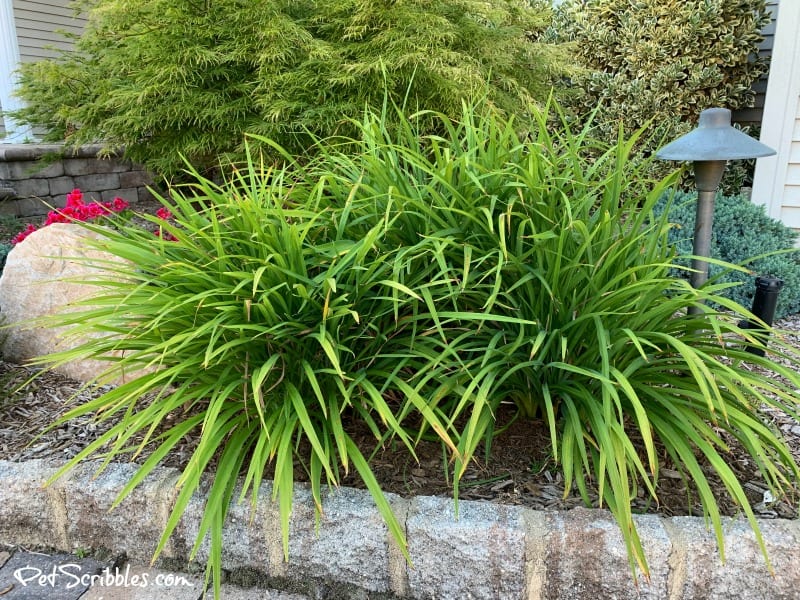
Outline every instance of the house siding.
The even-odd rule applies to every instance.
[[[769,215],[784,222],[787,226],[800,230],[800,39],[797,34],[800,24],[800,3],[795,0],[784,0],[780,6],[780,16],[776,29],[772,60],[772,76],[769,83],[761,132],[761,141],[776,150],[776,155],[759,159],[757,163],[753,186],[753,201],[764,205]]]
[[[10,6],[10,12],[5,14],[9,31],[16,33],[16,48],[13,48],[13,57],[9,58],[10,54],[4,54],[5,59],[11,62],[2,70],[10,75],[16,64],[36,61],[57,56],[59,50],[66,50],[72,47],[72,41],[60,33],[62,31],[67,33],[79,35],[82,31],[86,21],[85,17],[76,14],[70,4],[71,0],[13,0]],[[4,120],[0,117],[0,140],[6,134]],[[12,90],[6,89],[0,95],[10,101]],[[0,110],[4,109],[0,102]],[[8,25],[13,20],[13,25]]]
[[[800,230],[800,97],[798,97],[794,123],[788,156],[788,164],[783,192],[781,212],[783,221],[789,226]]]
[[[741,109],[734,112],[733,117],[733,121],[744,125],[759,125],[762,121],[769,73],[767,72],[760,77],[757,81],[753,83],[752,88],[756,94],[753,107]],[[779,0],[768,0],[766,3],[767,8],[771,15],[770,21],[762,31],[763,40],[759,46],[759,56],[770,61],[772,55],[778,10]]]
[[[14,13],[16,24],[20,57],[21,62],[31,62],[46,58],[57,56],[59,50],[65,50],[70,48],[73,43],[58,32],[59,30],[73,34],[81,34],[86,19],[81,16],[76,16],[70,5],[70,0],[13,0]]]

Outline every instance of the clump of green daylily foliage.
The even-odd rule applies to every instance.
[[[533,110],[536,127],[520,134],[509,119],[466,105],[460,120],[442,118],[441,136],[419,136],[414,123],[437,115],[401,115],[402,126],[389,132],[382,117],[368,113],[358,125],[361,138],[319,140],[313,161],[300,164],[287,154],[284,165],[266,166],[254,155],[221,185],[200,177],[162,200],[172,216],[161,239],[124,223],[93,244],[129,262],[96,280],[98,295],[64,318],[80,333],[95,334],[81,346],[41,360],[63,362],[88,357],[109,360],[109,377],[123,369],[135,377],[66,414],[61,421],[92,413],[114,425],[64,468],[100,452],[108,459],[121,459],[149,444],[155,448],[121,495],[126,496],[184,437],[200,438],[179,482],[180,493],[156,554],[160,552],[206,472],[213,481],[195,549],[210,535],[209,575],[219,593],[223,524],[238,481],[244,481],[240,497],[256,499],[264,472],[271,463],[286,553],[296,459],[302,464],[319,507],[322,484],[336,485],[351,468],[359,474],[408,559],[403,532],[372,473],[365,451],[348,434],[348,423],[359,420],[373,432],[376,446],[394,437],[412,453],[420,436],[437,435],[450,457],[455,487],[481,441],[491,439],[499,404],[513,401],[523,418],[543,420],[549,427],[553,453],[567,481],[587,499],[593,488],[621,525],[634,573],[649,571],[631,511],[631,501],[641,489],[654,499],[661,463],[668,457],[692,483],[722,546],[721,517],[706,474],[709,467],[747,517],[764,547],[750,503],[725,458],[730,438],[749,452],[775,494],[796,482],[800,471],[781,437],[764,424],[757,410],[763,403],[796,415],[800,379],[790,368],[746,352],[741,341],[761,342],[711,305],[752,316],[710,285],[698,290],[669,275],[675,256],[667,241],[669,223],[651,210],[671,181],[643,182],[646,165],[626,161],[636,138],[606,144],[591,137],[589,128],[572,132],[557,110]],[[767,368],[783,379],[737,367],[743,360]],[[782,355],[780,337],[772,336],[770,352]],[[700,306],[702,315],[686,314],[690,306]]]

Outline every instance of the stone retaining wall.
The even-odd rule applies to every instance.
[[[800,588],[800,521],[760,520],[760,525],[773,568],[771,575],[746,519],[724,519],[723,534],[727,560],[723,563],[715,538],[700,517],[633,516],[650,566],[650,577],[633,580],[624,543],[616,522],[606,510],[577,509],[553,512],[463,500],[456,519],[452,499],[433,497],[402,498],[388,493],[387,497],[405,532],[412,566],[406,562],[367,492],[343,487],[323,494],[323,518],[316,528],[310,489],[296,484],[290,526],[288,563],[283,557],[278,506],[270,500],[271,484],[265,481],[256,504],[232,504],[223,532],[223,568],[230,573],[255,575],[273,588],[302,593],[325,600],[406,598],[411,599],[584,600],[588,599],[717,600],[797,599]],[[178,470],[157,467],[125,501],[109,512],[114,500],[137,471],[133,464],[112,464],[98,476],[99,462],[85,463],[47,488],[41,485],[57,471],[57,465],[40,461],[13,463],[0,460],[0,542],[70,551],[79,548],[105,548],[139,562],[149,561],[177,497]],[[163,567],[180,570],[186,562],[199,528],[207,495],[194,494],[162,555]],[[200,546],[196,559],[201,565],[209,558],[208,540]]]
[[[116,156],[97,158],[102,146],[88,146],[66,149],[61,145],[27,144],[0,144],[0,215],[10,215],[22,217],[44,215],[53,207],[65,207],[67,193],[76,188],[80,189],[87,198],[105,202],[119,196],[131,204],[150,197],[147,186],[152,184],[154,178],[142,168]]]

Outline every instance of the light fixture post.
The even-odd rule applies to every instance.
[[[693,287],[698,289],[708,280],[709,263],[699,257],[710,257],[711,251],[715,198],[727,161],[719,160],[713,161],[694,161],[695,182],[698,194],[693,244],[693,251],[692,270],[690,280]]]
[[[693,248],[691,283],[694,288],[699,288],[707,281],[709,264],[704,258],[710,257],[715,197],[728,160],[756,158],[775,154],[774,150],[731,126],[731,111],[723,108],[710,108],[701,112],[697,128],[667,145],[656,153],[656,157],[663,160],[692,161],[694,166],[695,182],[698,193]],[[689,308],[689,314],[698,314],[703,311],[698,305]]]

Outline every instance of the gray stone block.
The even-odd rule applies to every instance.
[[[32,197],[38,197],[49,196],[50,192],[49,181],[48,179],[29,178],[15,182],[14,188],[19,198]]]
[[[749,523],[743,519],[724,519],[724,545],[726,562],[722,562],[713,531],[708,531],[701,519],[686,517],[675,517],[671,521],[685,550],[685,580],[677,592],[680,598],[712,598],[746,600],[788,600],[798,598],[800,587],[800,522],[778,520],[758,521],[765,540],[769,557],[774,569],[774,576],[770,573]]]
[[[205,505],[204,495],[202,491],[193,494],[185,508],[179,521],[171,536],[169,546],[163,553],[164,558],[172,558],[184,562],[189,562],[192,550],[199,528]],[[199,550],[196,560],[201,564],[207,562],[209,555],[209,546],[207,538]],[[203,490],[207,491],[208,487],[204,486]]]
[[[66,195],[76,188],[76,183],[74,178],[65,176],[63,177],[55,177],[48,180],[49,186],[49,192],[51,196]]]
[[[20,212],[20,200],[15,200],[4,200],[0,202],[0,216],[26,216]]]
[[[508,599],[523,598],[525,591],[525,530],[522,508],[518,507],[467,501],[459,502],[459,519],[455,518],[453,499],[433,497],[417,497],[412,500],[407,521],[408,542],[413,568],[408,569],[409,595],[415,598],[493,598]]]
[[[270,576],[304,582],[312,578],[347,584],[372,591],[387,592],[389,587],[387,530],[367,492],[347,488],[325,494],[323,500],[324,512],[318,530],[315,526],[314,506],[309,489],[302,485],[295,485],[289,536],[289,561],[285,562],[283,553],[278,503],[271,500],[271,482],[263,482],[254,511],[249,496],[239,503],[240,489],[235,492],[224,527],[223,567],[227,569],[250,568]],[[196,538],[205,504],[203,494],[196,494],[189,503],[174,537],[176,557],[187,558]],[[207,537],[200,545],[195,560],[202,564],[209,559],[210,544]]]
[[[64,171],[65,175],[73,177],[89,175],[97,173],[97,165],[98,159],[94,158],[65,158],[64,163]]]
[[[276,504],[271,501],[272,486],[270,482],[262,482],[255,505],[252,504],[252,490],[240,501],[242,487],[238,486],[233,496],[225,524],[224,562],[226,568],[245,567],[254,569],[272,576],[284,573],[283,557],[281,550],[279,533],[275,529],[279,522],[279,512]]]
[[[142,170],[133,170],[128,172],[120,173],[120,188],[136,188],[153,184],[153,178],[148,173]]]
[[[0,538],[3,542],[31,546],[48,546],[66,549],[66,517],[63,496],[57,484],[48,488],[43,487],[48,478],[55,474],[57,469],[39,460],[33,460],[17,463],[0,461]]]
[[[66,194],[58,194],[60,195],[55,195],[51,197],[51,201],[49,203],[51,207],[58,208],[64,208],[66,205]]]
[[[113,159],[119,157],[120,153],[115,150],[106,148],[99,144],[87,144],[89,145],[73,146],[68,147],[63,150],[63,155],[67,158],[90,158],[95,159],[103,152],[107,159]]]
[[[60,144],[0,144],[0,162],[34,161],[48,154],[53,154],[60,153],[64,150],[64,146]]]
[[[112,202],[117,196],[131,203],[138,201],[138,193],[136,188],[128,188],[126,189],[120,189],[106,190],[100,193],[102,202]]]
[[[279,537],[275,532],[279,519],[277,509],[270,501],[271,486],[264,481],[253,512],[249,494],[243,502],[238,502],[241,492],[239,487],[235,492],[228,512],[223,530],[224,542],[222,561],[223,568],[228,569],[250,568],[271,576],[281,576],[284,569]],[[196,541],[205,506],[205,496],[210,488],[210,478],[203,483],[203,493],[195,493],[186,508],[173,536],[170,557],[188,560]],[[194,559],[202,565],[208,561],[210,553],[210,541],[207,535],[200,545]]]
[[[290,524],[289,541],[289,560],[286,570],[286,576],[292,579],[304,579],[310,577],[348,583],[373,592],[386,592],[389,588],[390,574],[389,570],[390,556],[388,528],[368,492],[350,488],[344,488],[323,492],[322,502],[323,512],[317,528],[315,522],[315,510],[310,491],[300,486],[295,486],[295,496]],[[278,528],[280,522],[276,521],[269,526]],[[393,501],[399,502],[399,498],[387,495]]]
[[[64,174],[64,167],[62,161],[57,159],[47,159],[45,160],[30,160],[0,163],[3,164],[3,169],[0,173],[0,178],[10,180],[18,181],[33,178],[41,179],[46,178],[59,177]]]
[[[132,168],[129,162],[111,158],[106,159],[94,158],[81,158],[79,159],[68,159],[64,161],[64,174],[77,177],[98,174],[117,174],[128,171]]]
[[[119,188],[119,175],[116,173],[101,173],[97,174],[90,174],[79,176],[75,176],[76,187],[80,189],[85,193],[94,192],[99,192],[105,190],[113,190]]]
[[[30,198],[22,198],[9,202],[3,202],[0,206],[0,213],[3,213],[2,207],[7,204],[9,210],[6,214],[11,214],[22,217],[41,216],[45,215],[51,210],[51,206],[55,206],[54,199],[48,195],[41,198],[32,197]]]
[[[225,600],[311,600],[308,596],[287,592],[270,589],[256,588],[244,588],[231,585],[225,584],[221,586],[221,597]],[[209,599],[211,594],[208,594]]]
[[[138,470],[138,465],[113,463],[97,476],[96,471],[100,463],[92,462],[77,467],[72,478],[64,483],[69,521],[67,531],[71,547],[104,547],[126,552],[131,559],[144,562],[151,559],[164,529],[175,494],[174,484],[178,473],[171,469],[157,469],[140,483],[134,491],[115,508],[111,508],[119,494]]]
[[[544,524],[547,534],[544,597],[554,600],[581,600],[585,598],[644,598],[656,600],[669,597],[668,591],[670,571],[669,560],[672,549],[672,543],[660,517],[651,515],[634,516],[634,522],[643,544],[650,571],[649,581],[637,568],[637,583],[631,569],[627,550],[618,523],[608,511],[577,508],[566,512],[547,513]]]
[[[138,190],[138,202],[145,202],[156,199],[152,193],[148,188],[144,187],[140,187]]]

